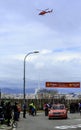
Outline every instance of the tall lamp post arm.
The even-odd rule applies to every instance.
[[[24,76],[23,80],[24,80],[23,84],[24,88],[23,86],[23,90],[24,98],[23,96],[24,100],[25,103],[25,68],[26,64],[25,66],[26,62],[26,58],[31,54],[35,53],[39,53],[39,51],[32,51],[34,52],[29,52],[29,53],[25,55],[24,60]]]
[[[24,80],[23,78],[24,82],[23,86],[24,85],[23,91],[24,95],[24,103],[25,101],[25,68],[26,60],[27,56],[33,53],[34,52],[29,52],[29,53],[25,55],[24,60]]]

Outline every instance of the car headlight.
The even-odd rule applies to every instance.
[[[62,112],[62,114],[66,114],[66,112]]]
[[[49,111],[49,114],[52,114],[54,112]]]

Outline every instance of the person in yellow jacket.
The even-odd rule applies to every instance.
[[[29,115],[34,115],[32,116],[36,115],[36,108],[34,104],[35,103],[30,103],[29,106]]]

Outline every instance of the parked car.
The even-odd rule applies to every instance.
[[[48,117],[49,119],[56,118],[62,118],[67,119],[67,109],[64,104],[53,104],[50,110],[49,109]]]

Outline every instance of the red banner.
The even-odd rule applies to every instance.
[[[45,86],[46,84],[46,87],[48,87],[61,88],[80,88],[80,82],[46,82]]]

